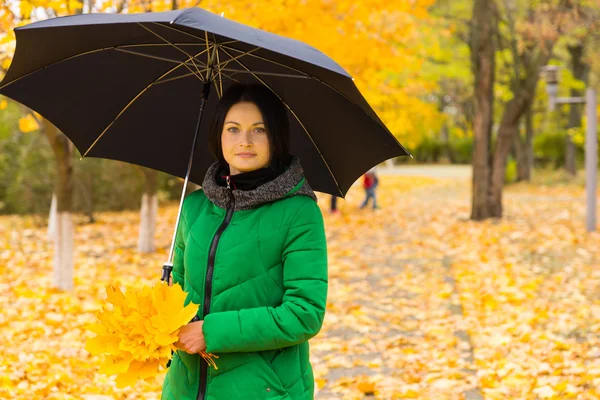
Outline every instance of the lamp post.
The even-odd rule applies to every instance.
[[[546,84],[546,89],[549,96],[549,101],[548,106],[550,111],[554,111],[557,104],[586,104],[587,126],[585,140],[585,165],[586,197],[586,227],[588,232],[595,231],[596,223],[596,205],[597,167],[598,163],[597,152],[597,146],[598,142],[597,133],[596,96],[595,91],[591,88],[586,89],[586,97],[557,97],[558,89],[558,80],[559,67],[555,66],[547,66],[542,69]]]

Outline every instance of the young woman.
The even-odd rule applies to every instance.
[[[188,301],[199,304],[198,321],[190,323],[180,331],[179,342],[163,386],[162,400],[211,400],[314,399],[314,380],[309,358],[308,340],[319,332],[324,318],[328,283],[326,243],[322,216],[314,194],[307,182],[298,159],[289,154],[289,124],[285,107],[271,91],[261,85],[236,85],[231,87],[220,100],[211,131],[210,145],[218,161],[208,169],[201,189],[189,195],[184,202],[174,258],[173,280],[188,292]],[[203,350],[218,356],[216,369],[208,365],[198,353]]]

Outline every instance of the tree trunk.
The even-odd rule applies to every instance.
[[[54,244],[55,250],[54,259],[53,282],[54,286],[62,290],[73,290],[73,230],[71,216],[71,212],[58,212],[57,217],[57,222],[55,239]]]
[[[55,238],[57,228],[56,230],[57,220],[57,197],[55,192],[53,192],[52,197],[49,217],[49,221],[47,233],[47,239],[52,242]]]
[[[444,156],[449,163],[454,163],[454,159],[450,142],[449,129],[447,121],[443,119],[442,124],[440,131],[442,141],[444,144]],[[440,114],[443,114],[445,110],[446,98],[447,95],[443,94],[439,96],[438,110]]]
[[[93,183],[93,173],[86,173],[80,180],[76,182],[78,188],[84,203],[84,212],[88,219],[88,223],[95,223],[94,210]]]
[[[574,46],[567,46],[571,57],[572,76],[576,79],[587,83],[589,72],[589,70],[582,60],[584,49],[583,44],[578,44]],[[570,135],[567,135],[565,157],[565,168],[568,173],[573,176],[576,176],[577,172],[576,161],[576,148]],[[570,104],[568,128],[577,128],[581,126],[581,104]],[[583,96],[583,92],[576,89],[571,89],[571,97],[579,97]]]
[[[531,106],[526,111],[524,116],[525,134],[525,138],[522,137],[520,130],[518,131],[514,141],[516,153],[517,167],[517,181],[531,181],[531,176],[533,157],[533,134],[532,117]],[[524,119],[521,116],[521,121]]]
[[[142,253],[151,253],[155,251],[155,231],[158,207],[157,184],[158,175],[157,171],[145,168],[142,168],[145,181],[145,191],[142,197],[142,201],[140,215],[140,226],[138,242],[138,251]]]
[[[444,147],[445,157],[449,163],[453,164],[455,161],[450,140],[449,132],[449,128],[447,122],[443,122],[443,124],[441,128]]]
[[[48,120],[43,119],[43,130],[51,146],[56,157],[57,175],[57,179],[55,184],[56,202],[56,220],[54,240],[54,250],[53,285],[62,290],[73,290],[73,237],[71,217],[73,190],[72,145],[65,135],[64,135],[53,125]]]
[[[525,124],[526,130],[526,147],[527,165],[525,179],[523,179],[527,181],[531,181],[532,173],[534,165],[534,161],[533,138],[534,134],[533,121],[533,105],[529,106],[526,112],[526,120]]]
[[[527,109],[532,106],[541,66],[546,65],[551,56],[550,50],[549,52],[540,53],[534,58],[530,62],[526,70],[527,76],[521,81],[519,85],[514,85],[515,91],[514,96],[508,103],[505,108],[499,129],[494,156],[492,179],[491,217],[501,218],[503,213],[502,206],[502,196],[507,158],[514,136],[518,134],[518,122]]]
[[[490,208],[490,217],[501,218],[503,214],[502,201],[502,194],[504,185],[507,157],[515,137],[518,133],[518,122],[532,98],[533,92],[530,97],[526,97],[525,89],[523,89],[507,105],[505,109],[499,130],[493,160],[492,184],[491,191],[492,194]],[[531,78],[537,81],[537,77]]]
[[[525,180],[524,177],[526,175],[527,163],[527,159],[525,151],[525,145],[524,141],[521,137],[521,133],[518,132],[514,141],[515,157],[516,162],[517,170],[516,182],[520,182]]]
[[[493,160],[491,195],[491,201],[488,207],[489,213],[489,217],[502,218],[502,193],[505,179],[506,163],[508,155],[515,137],[518,133],[518,117],[515,117],[519,110],[517,103],[511,100],[507,106],[499,129],[496,144]]]
[[[496,46],[494,38],[497,22],[495,15],[495,5],[493,1],[487,0],[474,0],[473,15],[470,36],[471,60],[475,83],[475,114],[473,127],[474,132],[472,196],[472,207],[471,218],[475,220],[483,220],[490,216],[489,204],[490,186],[490,174],[491,170],[490,159],[491,136],[493,120],[493,103],[494,97],[493,90],[495,78],[495,54]]]
[[[570,134],[567,134],[565,141],[565,147],[566,145],[565,154],[565,169],[570,176],[576,176],[577,172],[576,165],[576,149],[575,145],[572,140]],[[571,106],[571,110],[575,107]]]

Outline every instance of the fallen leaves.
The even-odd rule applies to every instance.
[[[443,181],[426,178],[382,176],[378,193],[381,210],[358,209],[364,193],[357,185],[340,204],[340,215],[329,215],[329,196],[320,196],[328,237],[330,272],[329,300],[323,329],[310,345],[319,400],[338,399],[463,399],[468,391],[480,392],[485,399],[600,399],[600,245],[600,235],[585,233],[581,189],[520,186],[505,192],[505,219],[497,221],[470,222],[469,181]],[[86,330],[107,300],[106,285],[124,288],[125,292],[157,283],[166,257],[177,209],[172,205],[159,209],[156,254],[140,255],[136,253],[138,212],[98,213],[98,224],[84,224],[76,215],[75,250],[75,292],[63,293],[51,289],[52,248],[45,240],[46,229],[33,217],[0,216],[0,355],[0,399],[159,399],[163,374],[120,390],[112,379],[99,372],[102,357],[89,355],[84,348],[86,340],[94,335]]]

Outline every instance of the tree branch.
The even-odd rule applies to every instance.
[[[517,85],[520,78],[521,65],[520,67],[520,56],[518,50],[517,44],[515,24],[515,20],[513,15],[513,11],[509,2],[511,0],[504,0],[509,31],[510,35],[509,40],[511,52],[512,52],[513,60],[512,64],[514,72],[514,80]]]

